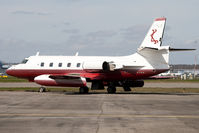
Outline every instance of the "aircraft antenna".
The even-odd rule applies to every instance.
[[[75,56],[78,56],[79,54],[80,53],[76,52]]]
[[[36,56],[39,56],[40,52],[38,52],[37,51]]]

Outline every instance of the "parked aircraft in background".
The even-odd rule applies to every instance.
[[[124,91],[131,91],[130,87],[144,87],[144,81],[142,80],[169,70],[169,52],[171,51],[194,50],[192,49],[174,49],[167,46],[162,46],[162,39],[165,26],[166,18],[157,18],[153,23],[146,36],[138,49],[136,53],[128,56],[120,56],[116,57],[106,56],[74,56],[41,56],[38,54],[25,59],[21,64],[15,65],[11,67],[6,71],[8,75],[11,75],[16,77],[29,79],[29,81],[32,81],[43,86],[51,86],[80,87],[80,93],[88,93],[89,88],[87,86],[87,82],[92,82],[91,89],[96,90],[104,89],[104,85],[109,87],[107,89],[108,93],[116,93],[116,86],[122,86],[124,89]],[[45,87],[41,87],[39,91],[45,91]]]
[[[0,61],[0,69],[7,69],[12,65],[5,63],[4,63]]]

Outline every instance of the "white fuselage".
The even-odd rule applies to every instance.
[[[124,71],[132,74],[133,76],[131,77],[135,78],[136,74],[141,75],[143,75],[140,77],[146,78],[150,75],[151,76],[158,74],[158,73],[163,71],[167,71],[169,68],[168,64],[162,64],[154,62],[155,63],[148,62],[148,60],[138,53],[128,56],[120,56],[116,57],[106,56],[56,56],[30,56],[25,64],[19,64],[11,67],[8,71],[9,73],[9,70],[15,70],[14,76],[25,78],[33,78],[39,75],[48,73],[51,74],[59,74],[80,73],[87,73],[91,72],[98,73],[103,73],[102,68],[103,61],[104,62],[110,62],[114,64],[114,70],[110,72],[106,72],[106,74],[112,74],[119,71]],[[155,72],[149,74],[148,71],[153,71]],[[12,75],[11,72],[10,75]],[[145,76],[146,73],[146,77]]]

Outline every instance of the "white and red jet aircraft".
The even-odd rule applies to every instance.
[[[32,81],[43,86],[52,86],[75,87],[80,87],[80,93],[88,93],[89,88],[87,86],[87,82],[92,82],[91,89],[94,90],[104,89],[104,85],[109,87],[107,89],[108,93],[116,93],[116,86],[122,86],[125,91],[131,91],[130,87],[142,87],[144,83],[143,79],[149,78],[151,76],[156,75],[169,70],[169,52],[171,51],[194,50],[192,49],[173,49],[168,46],[162,46],[162,39],[165,26],[166,18],[158,18],[154,20],[152,25],[142,43],[138,49],[136,53],[128,56],[117,56],[119,57],[104,56],[101,57],[97,56],[41,56],[38,54],[25,59],[21,64],[15,65],[9,68],[6,72],[8,74],[16,77],[29,79],[29,81]],[[41,87],[39,91],[45,91],[45,87]]]

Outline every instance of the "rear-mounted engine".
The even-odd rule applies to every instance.
[[[93,62],[95,61],[91,62],[85,62],[83,65],[83,69],[89,72],[93,72],[106,71],[114,71],[116,67],[116,64],[112,63],[114,62],[100,61]]]

